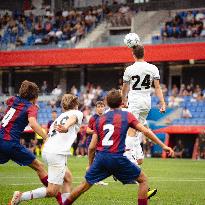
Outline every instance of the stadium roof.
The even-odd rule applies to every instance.
[[[102,64],[125,63],[130,63],[134,60],[132,56],[131,49],[124,47],[107,47],[103,48],[97,48],[75,49],[67,49],[45,50],[37,50],[15,51],[0,51],[0,67],[6,67],[29,66],[48,66],[71,65],[96,64]],[[188,60],[205,60],[205,43],[187,43],[185,44],[171,44],[149,45],[145,45],[145,51],[146,61],[151,62],[179,61]]]

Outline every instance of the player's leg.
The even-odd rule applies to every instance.
[[[69,205],[73,203],[79,196],[88,190],[96,183],[103,180],[111,175],[110,172],[106,171],[105,164],[110,162],[104,159],[104,154],[102,153],[98,153],[97,155],[96,153],[95,159],[89,170],[87,172],[85,176],[85,179],[87,180],[84,181],[72,191],[68,198],[64,203],[63,205]]]
[[[80,198],[80,195],[89,190],[92,186],[92,184],[90,184],[86,181],[83,182],[73,190],[69,196],[63,204],[64,205],[71,205],[79,196]]]
[[[67,169],[65,174],[63,186],[61,192],[62,203],[66,202],[65,201],[69,196],[71,192],[72,184],[72,174],[70,170],[68,169]]]
[[[138,195],[138,205],[146,205],[148,204],[147,193],[148,189],[148,185],[147,178],[143,172],[141,170],[141,172],[138,178],[137,179],[137,180],[139,184]]]
[[[28,166],[30,167],[34,170],[35,170],[37,174],[39,177],[39,178],[43,184],[43,185],[47,187],[48,185],[48,175],[43,163],[39,160],[38,159],[34,159],[33,162]]]

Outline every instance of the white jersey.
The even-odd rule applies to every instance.
[[[151,92],[151,87],[153,80],[159,80],[160,78],[159,72],[158,68],[154,65],[146,62],[145,61],[143,62],[136,62],[132,65],[127,67],[124,73],[123,80],[125,82],[129,83],[130,85],[130,90],[128,94],[128,101],[132,98],[139,97],[139,95],[148,96],[150,96]]]
[[[71,110],[61,114],[52,124],[49,130],[49,137],[44,146],[43,151],[47,153],[54,153],[59,154],[68,155],[69,152],[72,145],[77,137],[77,134],[80,128],[80,126],[82,122],[83,117],[83,113],[81,111],[75,110]],[[72,116],[76,116],[77,118],[77,123],[72,126],[69,128],[67,133],[61,133],[57,132],[54,128],[54,125],[62,125]]]

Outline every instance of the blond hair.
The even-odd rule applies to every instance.
[[[78,97],[74,95],[70,94],[64,94],[61,101],[61,105],[64,110],[74,109],[75,107],[79,105]]]

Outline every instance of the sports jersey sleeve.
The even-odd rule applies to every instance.
[[[127,67],[124,72],[123,79],[124,84],[125,83],[129,83],[130,82],[129,69],[128,68],[130,67]]]
[[[80,111],[75,111],[77,112],[73,113],[77,118],[79,126],[80,125],[82,124],[83,117],[83,113]]]
[[[16,97],[10,97],[8,100],[7,98],[6,105],[10,107],[13,103],[14,102],[14,98]]]
[[[133,114],[129,113],[128,114],[128,121],[129,127],[134,128],[135,130],[136,125],[140,123],[139,122],[135,117]]]
[[[94,125],[94,121],[95,121],[93,117],[91,117],[88,123],[88,127],[93,130],[94,128],[93,129]]]
[[[154,75],[153,76],[154,80],[160,80],[160,76],[158,68],[155,66],[154,69],[155,67],[154,71]]]
[[[28,118],[32,117],[37,118],[38,108],[36,105],[33,105],[29,107],[27,111],[28,117]]]

